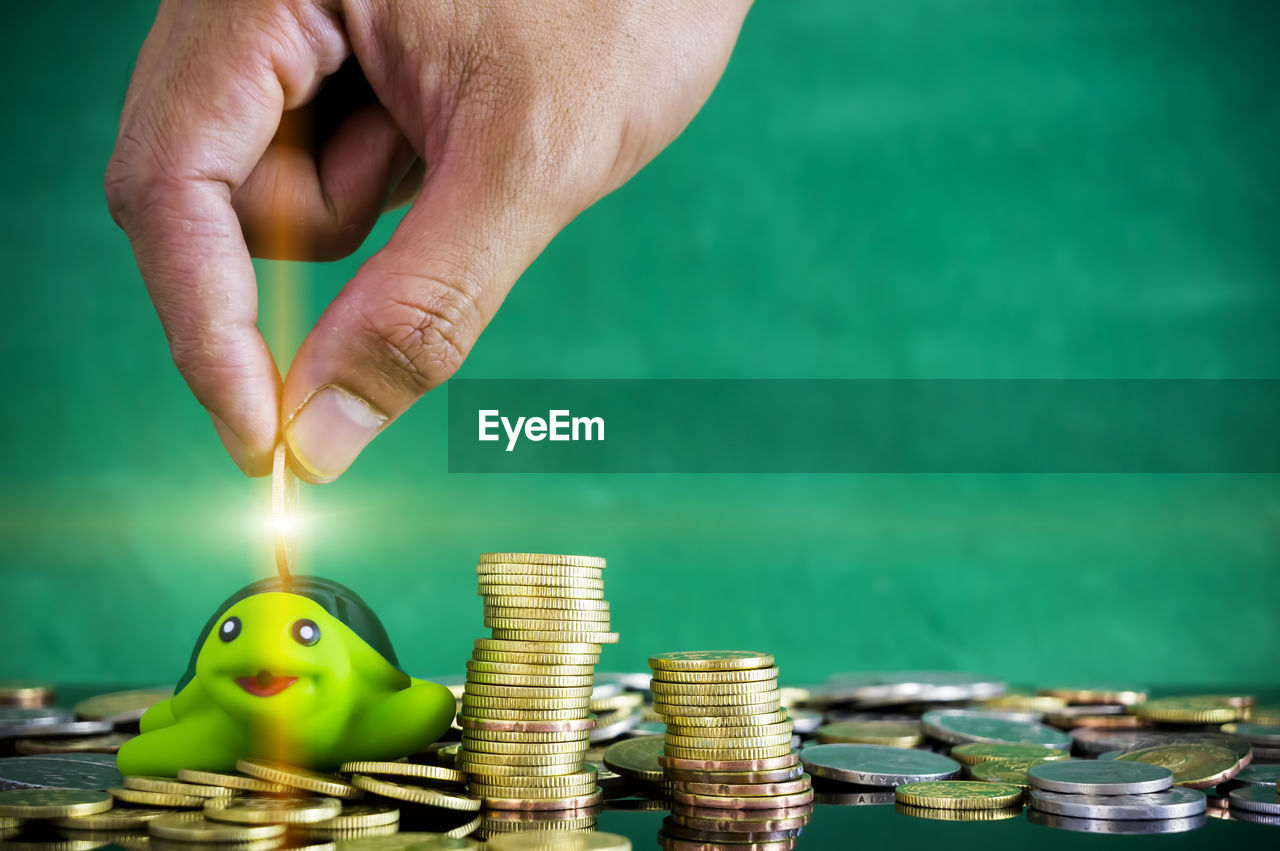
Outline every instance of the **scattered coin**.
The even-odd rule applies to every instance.
[[[1235,782],[1253,786],[1276,786],[1280,779],[1280,764],[1263,765],[1251,764],[1241,769],[1239,773],[1233,778]]]
[[[1234,752],[1219,746],[1196,744],[1172,744],[1129,751],[1115,758],[1116,763],[1150,764],[1167,768],[1172,772],[1174,784],[1200,789],[1211,788],[1234,777],[1240,771],[1241,766]]]
[[[122,808],[114,808],[95,814],[57,819],[53,821],[55,827],[78,830],[115,831],[144,830],[150,821],[160,816],[172,813],[171,809],[153,809],[136,807]]]
[[[172,696],[172,688],[149,688],[110,693],[89,698],[81,701],[74,706],[75,715],[80,719],[94,721],[104,721],[112,724],[137,722],[150,707]]]
[[[949,757],[934,753],[877,745],[849,744],[827,744],[807,746],[800,755],[804,768],[814,776],[842,782],[871,786],[896,786],[907,783],[950,779],[958,776],[961,768],[959,763]]]
[[[1038,745],[976,742],[954,746],[950,751],[950,757],[965,765],[973,765],[990,760],[1024,760],[1033,759],[1045,761],[1060,761],[1069,759],[1069,753],[1066,749],[1050,748]]]
[[[101,735],[64,738],[56,737],[19,739],[14,742],[14,748],[19,754],[28,755],[63,754],[70,753],[116,753],[123,744],[133,738],[132,734],[113,733]]]
[[[1145,763],[1089,760],[1072,760],[1046,763],[1028,768],[1027,776],[1031,786],[1040,789],[1084,795],[1119,795],[1157,792],[1170,788],[1173,783],[1173,772],[1162,766]]]
[[[322,773],[276,761],[257,759],[239,759],[236,765],[237,770],[259,779],[297,789],[335,798],[351,798],[358,797],[359,793],[355,786],[332,775]]]
[[[1095,683],[1052,687],[1037,689],[1036,694],[1059,698],[1070,704],[1113,704],[1129,706],[1146,701],[1149,693],[1147,687],[1128,684]]]
[[[945,780],[929,782],[914,782],[896,786],[895,797],[897,803],[920,807],[943,809],[998,809],[1011,807],[1021,801],[1024,793],[1021,787],[1005,784],[990,783],[977,781]]]
[[[481,800],[470,795],[416,786],[411,786],[358,774],[352,777],[352,783],[358,788],[381,796],[428,806],[465,811],[474,811],[480,808]]]
[[[1232,790],[1229,794],[1232,808],[1237,808],[1254,812],[1274,815],[1280,813],[1280,801],[1277,797],[1276,789],[1263,786],[1247,786]]]
[[[0,681],[0,705],[11,706],[22,708],[37,708],[49,705],[56,699],[57,694],[56,687],[47,682],[15,680]]]
[[[183,842],[202,843],[236,843],[277,838],[284,835],[286,828],[284,824],[257,824],[251,825],[212,821],[201,812],[179,812],[164,815],[151,821],[147,826],[148,832],[155,837]]]
[[[871,721],[862,722],[837,722],[819,727],[816,731],[816,738],[820,744],[843,743],[853,743],[889,746],[900,748],[913,748],[924,742],[924,734],[919,722]]]
[[[179,794],[173,794],[138,790],[121,787],[109,787],[107,791],[111,797],[121,802],[143,805],[149,807],[196,808],[202,806],[206,800],[217,800],[208,798]]]
[[[606,767],[624,777],[642,781],[659,782],[664,779],[664,771],[657,758],[663,749],[664,743],[662,738],[654,736],[621,740],[606,748],[603,755],[603,761]]]
[[[1229,696],[1208,695],[1195,695],[1154,699],[1134,705],[1130,710],[1138,717],[1157,722],[1198,724],[1225,723],[1244,719],[1248,714],[1248,707],[1231,702],[1237,699]]]
[[[338,799],[325,797],[222,797],[205,799],[203,806],[204,815],[212,820],[240,824],[304,824],[325,821],[335,817],[341,812],[342,804]]]
[[[403,762],[365,762],[347,762],[338,769],[344,773],[355,773],[381,775],[392,775],[457,784],[466,783],[466,773],[442,766]]]
[[[1091,795],[1057,792],[1035,788],[1030,789],[1030,803],[1033,808],[1057,815],[1085,818],[1108,819],[1160,819],[1190,817],[1204,814],[1207,799],[1202,791],[1176,786],[1159,792],[1137,794]]]
[[[1030,768],[1038,765],[1047,764],[1042,760],[990,760],[973,765],[968,772],[973,779],[978,780],[1015,785],[1025,788],[1031,784],[1026,774]]]
[[[112,795],[99,791],[64,789],[20,789],[0,792],[0,817],[24,819],[52,819],[91,815],[112,809]]]
[[[1089,833],[1142,835],[1185,832],[1201,828],[1205,823],[1205,814],[1180,818],[1124,820],[1060,816],[1034,809],[1027,811],[1027,818],[1030,823],[1069,831]]]
[[[290,791],[292,787],[259,779],[248,775],[187,769],[182,769],[177,772],[178,780],[194,784],[200,784],[246,791],[269,793],[284,793]]]
[[[1070,736],[1056,729],[1041,724],[1006,720],[987,713],[964,710],[937,710],[924,713],[921,723],[926,733],[939,740],[954,744],[974,742],[1035,744],[1050,748],[1070,750],[1072,740]]]
[[[1280,747],[1280,725],[1240,722],[1234,722],[1222,725],[1221,729],[1223,733],[1240,736],[1254,746],[1265,747]]]
[[[91,753],[76,753],[44,756],[28,756],[0,759],[0,789],[27,789],[50,788],[100,790],[123,784],[123,778],[115,766],[114,755]]]
[[[193,784],[162,777],[134,776],[125,776],[123,785],[125,789],[176,795],[183,795],[202,798],[209,798],[232,794],[232,788],[203,784]]]

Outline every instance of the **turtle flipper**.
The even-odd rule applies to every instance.
[[[390,760],[401,758],[417,751],[438,740],[448,728],[454,716],[456,701],[452,693],[445,687],[433,682],[417,680],[410,686],[386,696],[371,706],[354,721],[342,746],[347,759]]]

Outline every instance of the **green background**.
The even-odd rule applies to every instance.
[[[460,373],[471,378],[1158,378],[1280,377],[1280,101],[1275,96],[1280,8],[1275,3],[1112,0],[826,0],[757,4],[721,87],[686,134],[628,185],[572,223],[518,285]],[[606,591],[623,641],[607,651],[600,669],[639,669],[650,652],[734,645],[773,650],[792,683],[852,669],[975,668],[1025,682],[1088,678],[1173,683],[1272,681],[1280,648],[1280,479],[1274,476],[450,476],[445,473],[445,390],[436,392],[382,436],[338,483],[302,493],[309,520],[304,567],[354,586],[382,615],[407,669],[418,675],[457,674],[482,626],[472,564],[482,550],[527,550],[607,555]],[[45,2],[10,10],[1,62],[8,85],[0,154],[4,303],[0,311],[0,371],[6,396],[0,428],[0,677],[37,676],[65,681],[173,681],[182,671],[197,630],[224,596],[272,569],[263,523],[267,485],[241,477],[174,369],[125,241],[106,214],[100,186],[133,56],[148,27],[154,4]],[[263,316],[282,361],[308,325],[370,250],[331,266],[259,265],[265,304],[300,302],[304,315]]]

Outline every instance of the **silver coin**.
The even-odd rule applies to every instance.
[[[1126,795],[1156,792],[1170,788],[1173,783],[1173,772],[1165,767],[1148,763],[1093,760],[1068,760],[1032,766],[1026,772],[1029,785],[1043,790],[1089,795]]]
[[[973,711],[981,712],[984,717],[1014,722],[1035,724],[1040,723],[1046,714],[1040,711],[999,708],[975,709]]]
[[[1205,794],[1198,790],[1176,786],[1163,791],[1143,794],[1101,795],[1087,795],[1057,792],[1034,788],[1030,789],[1030,804],[1035,809],[1058,815],[1092,819],[1148,820],[1191,817],[1205,813],[1207,802]]]
[[[621,736],[640,724],[644,720],[641,712],[630,711],[625,714],[616,716],[612,713],[598,716],[596,726],[589,732],[589,742],[595,742],[608,741]]]
[[[622,683],[615,675],[596,673],[594,677],[593,689],[590,696],[590,700],[601,700],[617,696],[625,690]]]
[[[814,803],[838,806],[848,806],[891,805],[895,803],[895,792],[891,789],[879,789],[871,791],[845,792],[838,792],[815,789],[814,796]]]
[[[869,672],[838,674],[831,677],[819,687],[816,694],[811,692],[811,702],[819,705],[851,702],[863,705],[887,705],[914,701],[935,702],[974,700],[998,696],[1006,690],[1007,684],[1003,680],[972,674],[947,671],[906,671],[902,672]]]
[[[1118,749],[1116,750],[1106,751],[1096,756],[1096,760],[1113,760],[1125,753],[1125,749]]]
[[[1274,815],[1239,809],[1238,808],[1231,811],[1231,820],[1274,826],[1280,826],[1280,815]]]
[[[1250,723],[1238,722],[1231,725],[1231,734],[1239,736],[1255,746],[1270,747],[1280,747],[1280,725],[1266,725]]]
[[[52,707],[30,708],[7,706],[0,706],[0,739],[22,737],[29,735],[30,731],[44,725],[66,722],[72,720],[72,715],[69,711]]]
[[[1113,834],[1149,834],[1185,832],[1199,828],[1205,824],[1206,818],[1204,814],[1189,817],[1151,820],[1128,820],[1079,818],[1056,815],[1032,809],[1027,812],[1027,819],[1031,823],[1054,828],[1078,832]]]
[[[103,721],[66,721],[46,724],[33,725],[25,728],[24,738],[54,736],[82,736],[103,734],[113,732],[114,728],[113,724]]]
[[[1233,779],[1237,782],[1249,786],[1276,786],[1280,779],[1280,765],[1273,765],[1251,764],[1242,769]]]
[[[805,768],[812,776],[861,785],[881,787],[895,786],[906,783],[952,779],[958,776],[961,765],[949,757],[922,751],[874,745],[840,743],[834,744],[812,745],[801,751],[800,758]]]
[[[1118,749],[1122,751],[1138,746],[1153,731],[1125,730],[1111,730],[1092,728],[1076,728],[1068,732],[1078,749],[1083,753],[1093,755]]]
[[[1231,808],[1272,815],[1280,815],[1280,802],[1277,798],[1277,792],[1274,787],[1260,786],[1248,786],[1232,790],[1229,794]]]
[[[1054,710],[1050,714],[1064,718],[1071,718],[1081,716],[1116,715],[1127,713],[1127,707],[1119,704],[1087,704],[1085,705],[1070,705]]]
[[[1032,744],[1055,748],[1071,749],[1072,737],[1059,730],[1041,724],[1007,720],[982,712],[966,710],[935,710],[924,714],[921,720],[925,732],[932,737],[953,744],[973,742],[1021,744]]]
[[[82,790],[102,790],[123,784],[123,777],[116,768],[115,754],[75,753],[65,754],[16,757],[0,759],[0,790],[20,789],[63,788]]]
[[[814,732],[824,723],[824,715],[819,711],[801,708],[792,708],[787,711],[793,723],[793,729],[796,734],[806,735]]]
[[[1253,758],[1260,763],[1271,764],[1275,764],[1280,763],[1280,748],[1275,748],[1253,747]]]

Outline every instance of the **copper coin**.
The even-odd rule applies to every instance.
[[[672,799],[677,802],[691,806],[719,809],[772,809],[801,806],[812,803],[813,797],[812,788],[802,792],[789,795],[752,797],[748,796],[716,796],[696,794],[673,790]]]
[[[809,776],[803,774],[801,779],[778,783],[742,784],[708,783],[681,781],[672,781],[672,788],[686,793],[730,797],[744,796],[748,797],[789,795],[799,793],[812,788]]]
[[[749,784],[766,783],[776,783],[799,779],[805,773],[799,764],[792,767],[772,770],[731,772],[727,771],[700,771],[673,769],[666,769],[665,774],[669,781],[678,781],[700,783]]]
[[[603,799],[602,793],[598,791],[591,794],[566,798],[531,799],[519,798],[502,798],[484,797],[484,806],[487,808],[505,810],[563,810],[572,809],[579,810],[592,808],[600,805]]]
[[[757,771],[790,768],[799,764],[799,754],[793,752],[783,756],[759,759],[735,760],[699,760],[670,757],[661,754],[657,760],[665,768],[698,771]]]
[[[459,714],[456,721],[462,729],[470,729],[515,732],[566,732],[589,731],[595,727],[596,715],[590,715],[586,718],[566,720],[505,720],[481,719]]]
[[[1084,728],[1105,729],[1132,729],[1145,727],[1146,723],[1143,719],[1131,715],[1107,714],[1105,715],[1074,715],[1070,716],[1054,715],[1047,715],[1044,719],[1046,723],[1065,730]]]

